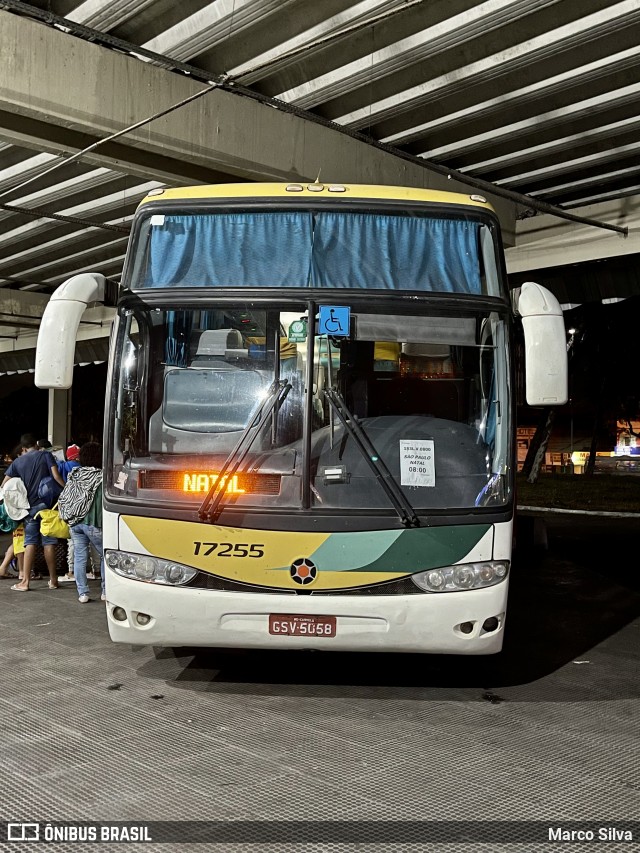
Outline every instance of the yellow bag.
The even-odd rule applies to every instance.
[[[62,520],[59,514],[57,504],[51,509],[44,509],[35,514],[35,518],[40,517],[40,531],[42,535],[59,539],[70,539],[70,530],[68,524]]]
[[[25,549],[24,540],[25,534],[24,527],[21,523],[21,525],[13,530],[13,541],[14,555],[16,556],[19,554],[24,553]]]

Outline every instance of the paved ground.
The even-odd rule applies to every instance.
[[[506,831],[517,842],[523,822],[593,820],[615,826],[640,814],[638,734],[640,635],[640,592],[636,522],[560,519],[550,522],[549,552],[519,555],[514,568],[505,653],[489,658],[215,652],[177,656],[110,644],[101,604],[79,605],[73,587],[49,592],[43,580],[27,595],[11,592],[9,581],[0,581],[0,633],[4,658],[0,704],[0,771],[3,819],[52,821],[149,820],[514,820]],[[375,824],[362,824],[362,844],[302,844],[295,850],[396,850],[389,837],[379,845],[367,834]],[[497,850],[503,848],[482,835],[437,850]],[[210,849],[283,851],[284,836],[254,847],[218,845]],[[185,844],[110,845],[109,849],[182,850]],[[515,843],[504,850],[551,850],[560,845]],[[37,850],[97,850],[97,845],[55,844]],[[2,851],[35,850],[34,844],[4,843]],[[594,844],[600,850],[632,849],[625,843]],[[428,841],[397,850],[432,850]]]

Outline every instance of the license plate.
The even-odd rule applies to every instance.
[[[276,614],[269,614],[269,633],[275,635],[326,637],[332,637],[336,635],[336,616],[330,616]]]

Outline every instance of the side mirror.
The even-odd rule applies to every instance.
[[[40,388],[66,389],[72,387],[75,348],[79,324],[83,314],[90,303],[98,302],[102,304],[104,297],[105,277],[98,273],[81,273],[67,280],[55,290],[44,310],[38,333],[35,363],[35,385]]]
[[[533,282],[526,282],[522,286],[517,297],[517,310],[522,318],[525,341],[525,379],[527,403],[532,406],[552,406],[565,404],[568,399],[568,366],[565,325],[562,310],[555,296],[547,289]]]

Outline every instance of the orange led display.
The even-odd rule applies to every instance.
[[[211,487],[215,486],[219,475],[205,470],[176,471],[164,470],[140,470],[139,489],[147,490],[177,491],[183,495],[194,497],[207,494]],[[280,492],[280,475],[249,472],[239,472],[230,477],[225,477],[226,485],[225,492],[229,495],[247,495],[251,494],[276,495]],[[218,466],[220,463],[212,462]]]
[[[188,492],[208,492],[216,483],[218,479],[218,474],[209,474],[202,472],[194,472],[192,473],[184,473],[183,478],[183,491]],[[244,494],[246,489],[240,488],[237,475],[233,475],[231,478],[223,477],[223,486],[226,484],[225,492],[235,494]]]

